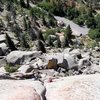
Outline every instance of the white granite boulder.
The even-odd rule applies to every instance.
[[[7,62],[7,63],[14,64],[24,64],[28,62],[33,58],[39,57],[41,54],[41,52],[37,51],[12,51],[12,52],[8,54],[6,58]]]

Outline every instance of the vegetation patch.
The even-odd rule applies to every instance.
[[[12,66],[11,64],[7,64],[5,67],[6,72],[12,73],[17,71],[19,67],[19,65]]]

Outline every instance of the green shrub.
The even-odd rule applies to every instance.
[[[42,9],[41,9],[37,7],[33,7],[35,8],[31,8],[30,11],[30,16],[35,17],[36,16],[41,17],[46,14],[45,13]]]
[[[74,18],[74,22],[80,26],[84,26],[84,23],[85,21],[83,17],[79,17],[75,19]]]
[[[43,8],[43,9],[52,13],[53,13],[54,9],[54,5],[53,7],[52,3],[48,2],[42,2],[37,5],[42,8]]]
[[[97,45],[96,41],[95,41],[91,40],[93,41],[88,41],[87,45],[85,46],[88,48],[93,48],[97,46]]]
[[[74,7],[69,7],[67,8],[65,13],[66,13],[68,19],[73,20],[73,19],[78,17],[79,15],[79,14],[78,10]]]
[[[95,41],[100,41],[100,30],[98,29],[91,29],[89,32],[88,36],[92,39],[97,40]]]
[[[95,17],[89,17],[86,21],[86,23],[84,24],[86,24],[88,28],[96,28],[96,22],[94,18]]]
[[[19,67],[18,65],[13,66],[9,64],[8,63],[5,67],[6,72],[12,73],[17,71]]]
[[[44,38],[46,41],[49,35],[54,35],[56,33],[56,29],[49,29],[44,32],[43,33]]]

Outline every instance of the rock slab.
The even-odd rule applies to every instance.
[[[57,79],[53,80],[53,82],[47,83],[45,83],[46,87],[47,90],[46,95],[47,100],[100,100],[100,74],[96,74],[92,75],[83,75],[68,77]]]
[[[2,100],[43,100],[43,93],[45,89],[41,82],[37,81],[29,80],[0,80],[0,98],[2,98]]]

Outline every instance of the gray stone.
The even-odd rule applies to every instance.
[[[39,58],[34,61],[30,62],[30,64],[33,68],[37,69],[41,69],[46,67],[45,66],[47,65],[47,62],[43,61],[43,60]]]
[[[65,69],[72,69],[78,66],[77,65],[75,62],[74,56],[73,58],[72,56],[68,54],[64,54],[64,59],[63,64]]]
[[[75,56],[81,55],[81,53],[80,49],[72,49],[74,50],[70,51],[70,55],[77,57]]]
[[[97,47],[96,45],[95,49],[96,51],[100,51],[100,47]]]
[[[18,70],[18,72],[23,73],[28,73],[32,71],[34,69],[29,65],[22,65]]]
[[[0,73],[6,73],[6,71],[4,67],[0,67]]]
[[[0,51],[1,49],[3,53],[7,53],[6,52],[8,48],[6,44],[4,43],[0,43]]]
[[[33,58],[39,57],[41,54],[41,52],[37,51],[13,51],[9,54],[8,54],[6,58],[7,62],[7,63],[14,64],[24,64],[28,62]]]
[[[90,61],[90,57],[85,57],[87,58],[83,58],[79,60],[78,64],[79,68],[82,68],[82,66],[90,66],[91,65]]]
[[[81,54],[83,58],[90,57],[91,53],[92,52],[85,52],[87,53],[83,53]]]
[[[69,53],[72,49],[73,48],[66,48],[66,50],[65,48],[63,52],[65,53]]]

